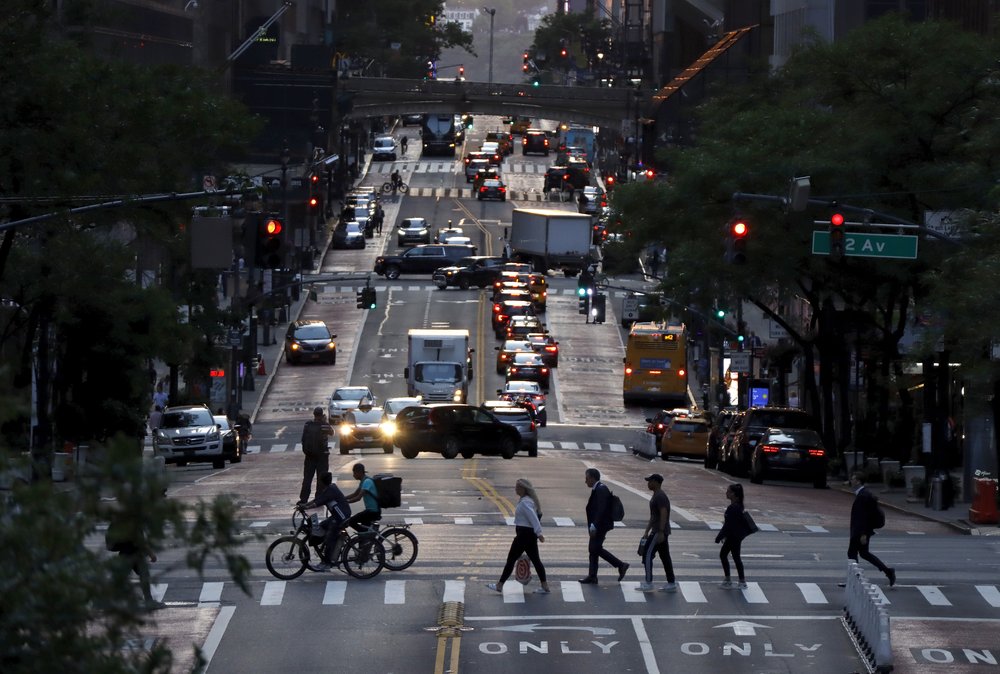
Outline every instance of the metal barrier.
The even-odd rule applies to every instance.
[[[890,618],[888,611],[882,603],[882,596],[879,590],[866,579],[864,572],[857,562],[848,560],[845,594],[844,619],[863,656],[867,659],[870,668],[877,672],[890,672],[893,668],[893,658],[891,645]]]

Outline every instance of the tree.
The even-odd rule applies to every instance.
[[[990,207],[994,198],[983,182],[991,177],[998,139],[993,121],[998,111],[995,43],[940,22],[910,23],[897,15],[868,23],[832,45],[814,40],[797,51],[781,71],[756,75],[748,85],[719,92],[701,108],[696,146],[665,152],[661,157],[670,167],[671,182],[665,186],[634,185],[616,188],[613,205],[618,215],[645,242],[661,242],[670,248],[670,273],[664,284],[666,293],[705,307],[716,297],[746,298],[787,328],[801,350],[809,373],[814,353],[819,358],[823,390],[807,395],[807,404],[821,412],[832,447],[848,436],[845,345],[863,342],[874,354],[871,373],[879,388],[873,396],[885,410],[890,385],[905,405],[906,387],[899,377],[899,344],[915,306],[926,294],[927,273],[953,252],[951,247],[925,239],[918,262],[852,259],[839,263],[810,253],[811,221],[828,217],[828,210],[789,215],[770,205],[731,202],[734,191],[784,195],[791,176],[811,175],[814,197],[826,197],[919,221],[925,208]],[[739,268],[722,262],[723,228],[736,207],[751,224],[748,264]],[[796,294],[812,312],[802,324],[791,325],[779,311]],[[839,441],[833,437],[837,425],[841,425]]]

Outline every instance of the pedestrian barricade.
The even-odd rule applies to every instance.
[[[856,561],[848,560],[845,590],[844,620],[853,639],[872,670],[879,672],[890,672],[893,668],[893,658],[891,645],[890,618],[888,611],[883,604],[881,592],[870,582],[866,579],[864,572]]]

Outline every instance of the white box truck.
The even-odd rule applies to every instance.
[[[407,365],[404,371],[408,396],[420,396],[424,402],[467,402],[468,390],[473,373],[469,331],[456,329],[411,329],[408,333],[408,348]]]
[[[512,224],[508,240],[509,255],[513,260],[531,263],[536,271],[544,273],[551,269],[562,270],[566,276],[574,276],[591,264],[592,219],[589,214],[546,209],[523,209],[515,208],[512,215]]]

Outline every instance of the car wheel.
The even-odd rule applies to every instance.
[[[418,451],[411,449],[405,449],[401,448],[401,455],[406,459],[415,459],[418,455]]]
[[[813,482],[813,487],[817,489],[825,489],[828,487],[827,483],[826,474],[821,474],[814,477]]]
[[[538,456],[538,446],[536,442],[528,447],[528,456],[533,458]]]
[[[223,469],[225,466],[225,461],[224,457],[219,459],[214,459],[212,463],[214,469]]]
[[[517,450],[517,443],[512,439],[508,437],[501,442],[500,449],[500,453],[503,459],[508,460],[513,459]]]
[[[341,455],[345,455],[349,454],[351,450],[350,446],[349,446],[342,443],[341,444],[339,448],[339,452]]]
[[[437,287],[439,290],[443,290],[447,289],[447,282],[445,281],[440,281],[436,283]]]
[[[235,454],[230,459],[231,463],[242,463],[243,453],[241,448],[237,447]]]
[[[394,280],[398,279],[400,275],[399,267],[395,266],[391,266],[386,269],[385,275],[387,279]]]
[[[763,466],[761,465],[761,461],[759,457],[755,456],[752,460],[750,471],[750,482],[754,484],[763,484]]]
[[[475,454],[476,453],[472,450],[462,450],[461,452],[461,456],[465,459],[470,459],[474,458]]]
[[[706,455],[704,462],[704,467],[707,469],[712,469],[716,468],[718,461],[710,456]]]
[[[383,445],[383,452],[386,454],[392,454],[394,450],[394,446],[391,444],[385,444],[387,445]]]
[[[465,278],[461,278],[459,281],[459,288],[462,290],[467,290],[470,288],[470,284],[469,280]]]
[[[457,439],[453,437],[449,437],[445,442],[445,444],[442,450],[442,456],[446,459],[455,459],[459,453],[459,443]]]

